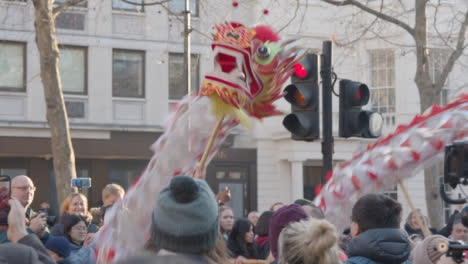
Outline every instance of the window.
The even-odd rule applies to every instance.
[[[113,96],[118,97],[144,97],[144,75],[145,55],[144,51],[115,50],[113,52]]]
[[[183,98],[187,93],[186,86],[184,82],[184,54],[180,53],[169,53],[169,100],[179,100]],[[199,89],[199,54],[191,54],[191,86],[193,92]]]
[[[447,62],[450,55],[450,51],[442,49],[430,49],[429,52],[430,70],[430,74],[434,83],[438,82],[441,74],[442,74],[443,69]],[[443,106],[447,104],[448,102],[449,89],[448,88],[448,77],[445,83],[443,88],[442,88],[440,100],[439,104]]]
[[[64,93],[77,94],[87,94],[87,49],[84,47],[60,46],[60,57],[59,68],[62,84],[62,89]]]
[[[83,7],[87,7],[87,1],[84,1],[78,4],[72,6]],[[54,4],[62,4],[67,2],[70,0],[55,0]]]
[[[393,50],[378,50],[370,52],[371,85],[372,110],[382,113],[391,113],[395,112],[395,60]]]
[[[172,14],[178,15],[182,15],[185,10],[185,0],[170,0],[168,4],[170,10]],[[189,6],[192,16],[198,17],[198,0],[189,0]]]
[[[26,88],[25,86],[26,72],[25,68],[26,66],[26,45],[27,44],[23,43],[0,41],[0,90],[12,91],[19,92],[24,92]]]
[[[127,3],[121,0],[113,0],[113,4],[112,5],[113,9],[120,10],[131,11],[140,12],[144,12],[144,6],[142,5],[138,5]],[[145,2],[144,0],[131,0],[131,2],[141,4]]]

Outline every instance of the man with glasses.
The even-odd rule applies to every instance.
[[[45,243],[49,238],[49,231],[47,227],[47,217],[45,213],[38,214],[34,212],[30,206],[34,198],[34,194],[36,189],[32,181],[28,176],[24,175],[20,175],[13,178],[11,184],[11,196],[17,199],[25,209],[25,220],[28,226],[28,232],[37,234],[40,239]],[[6,241],[2,241],[2,237],[0,234],[0,243],[4,242]]]

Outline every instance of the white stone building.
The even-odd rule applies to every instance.
[[[165,119],[171,110],[171,105],[186,93],[182,82],[183,64],[183,19],[179,14],[183,7],[183,0],[171,0],[168,4],[140,7],[131,6],[120,1],[89,0],[85,5],[71,8],[57,18],[57,38],[61,52],[61,74],[77,160],[78,176],[93,178],[93,186],[87,193],[93,206],[99,201],[101,188],[109,181],[117,182],[126,187],[140,174],[151,154],[147,147],[162,133]],[[45,101],[39,74],[39,58],[34,35],[34,11],[31,1],[0,1],[0,174],[29,174],[39,188],[36,201],[49,200],[56,204],[53,177]],[[236,132],[208,168],[207,180],[215,191],[229,185],[233,193],[233,205],[236,216],[245,215],[250,210],[265,210],[276,201],[290,202],[310,192],[319,181],[322,163],[320,141],[310,143],[294,142],[281,124],[283,117],[279,116],[256,122],[251,130]],[[213,24],[225,21],[239,21],[245,24],[265,23],[282,30],[281,35],[302,37],[302,46],[320,51],[322,41],[336,37],[339,41],[360,31],[359,25],[348,29],[344,26],[357,10],[335,8],[317,1],[295,0],[273,1],[239,1],[236,8],[231,1],[193,0],[191,6],[194,13],[192,24],[194,29],[192,40],[192,87],[198,87],[205,73],[212,69],[210,34]],[[346,78],[367,83],[372,90],[372,101],[368,106],[385,114],[385,133],[392,131],[397,124],[408,122],[419,110],[419,96],[414,82],[415,56],[413,49],[404,45],[395,47],[392,42],[403,43],[410,42],[408,35],[392,26],[382,31],[388,39],[367,38],[351,46],[334,48],[334,68],[340,78]],[[366,139],[340,139],[335,132],[335,164],[349,159],[354,151],[368,143]],[[467,90],[468,79],[461,64],[457,64],[448,81],[448,98]],[[416,206],[425,210],[424,192],[422,175],[417,175],[407,182]],[[333,98],[334,131],[338,129],[338,98]],[[282,99],[277,105],[285,112],[289,112],[289,105]],[[405,205],[400,189],[392,190]],[[358,16],[361,22],[369,18]]]

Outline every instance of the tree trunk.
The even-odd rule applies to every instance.
[[[67,115],[62,92],[61,81],[58,68],[59,58],[59,51],[55,36],[55,18],[52,13],[53,5],[53,0],[33,0],[35,11],[35,21],[36,43],[39,51],[40,59],[40,74],[44,89],[47,111],[47,118],[51,133],[51,138],[54,170],[56,182],[57,198],[59,202],[64,200],[72,191],[71,184],[71,179],[76,177],[75,162],[75,158],[70,135]]]
[[[427,0],[415,0],[415,33],[414,37],[416,45],[417,67],[415,79],[415,82],[418,88],[420,96],[420,109],[422,113],[428,108],[435,103],[439,103],[440,91],[436,90],[433,84],[433,76],[431,76],[430,71],[428,48],[428,38],[427,34],[428,30],[427,21]],[[438,169],[436,165],[424,171],[424,178],[426,198],[426,203],[428,215],[432,227],[439,229],[444,225],[443,209],[443,205],[439,191]]]

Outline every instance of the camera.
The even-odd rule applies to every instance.
[[[436,247],[435,250],[436,250],[442,253],[446,253],[447,257],[451,257],[456,263],[463,263],[464,261],[464,251],[468,250],[468,245],[460,243],[461,242],[455,241],[449,241],[448,243],[444,242],[439,243]]]
[[[50,227],[55,225],[57,218],[56,216],[49,216],[48,211],[47,209],[40,209],[36,211],[37,214],[44,213],[46,217],[46,221],[48,226]]]

